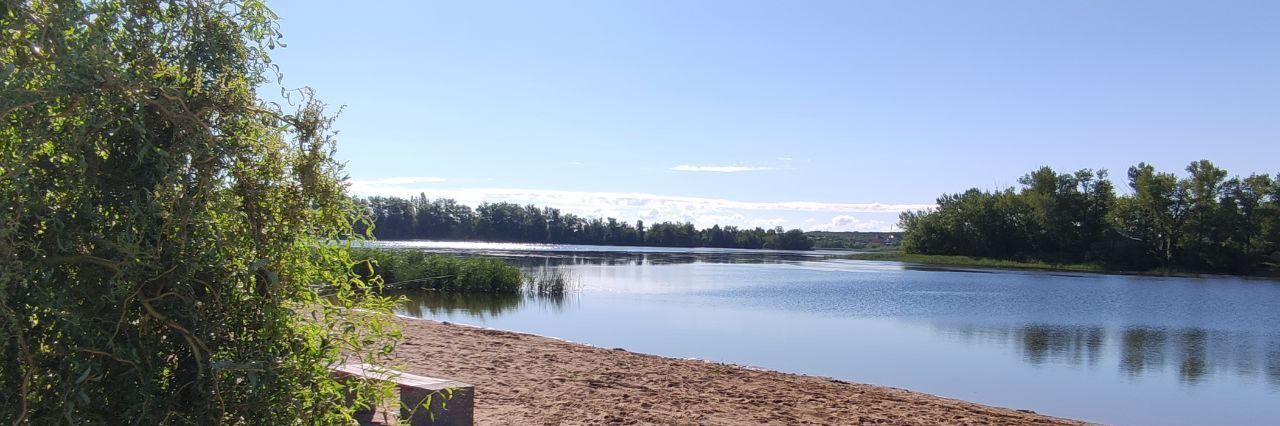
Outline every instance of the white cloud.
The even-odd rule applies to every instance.
[[[778,157],[776,158],[780,161],[792,161],[795,159],[791,157]]]
[[[492,202],[503,201],[542,204],[554,206],[591,206],[640,207],[664,207],[677,205],[700,209],[779,210],[844,213],[863,212],[896,212],[934,208],[934,204],[839,203],[802,201],[766,202],[737,201],[724,199],[661,195],[646,193],[600,192],[503,188],[455,188],[409,187],[398,185],[383,185],[376,181],[366,181],[354,180],[351,191],[357,195],[387,195],[408,196],[424,192],[432,198],[453,198],[461,202]]]
[[[678,165],[670,168],[670,170],[688,172],[701,172],[730,173],[773,170],[771,167],[759,167],[732,165]]]
[[[749,227],[773,228],[779,226],[786,226],[790,222],[783,218],[763,218],[761,219],[752,219],[747,222]]]
[[[832,218],[829,222],[812,226],[807,226],[805,230],[814,231],[859,231],[863,232],[886,231],[891,229],[892,224],[883,220],[865,219],[849,215],[839,215]]]
[[[419,176],[409,176],[405,177],[396,177],[372,180],[353,180],[349,189],[353,194],[375,194],[383,191],[403,189],[407,186],[448,182],[449,179],[441,177]]]
[[[487,202],[507,202],[555,207],[570,213],[593,217],[614,217],[625,221],[643,220],[647,222],[672,221],[687,221],[702,227],[716,224],[752,227],[799,227],[808,230],[889,230],[894,216],[901,211],[931,208],[934,204],[835,203],[804,201],[762,202],[663,195],[647,193],[573,191],[508,188],[443,188],[435,186],[400,184],[398,178],[366,181],[352,181],[351,192],[359,196],[382,195],[409,197],[421,193],[431,198],[452,198],[463,204],[476,205]],[[828,222],[825,214],[836,214],[836,218]]]
[[[396,177],[383,179],[363,181],[362,182],[373,185],[406,185],[428,183],[437,183],[448,182],[447,178],[440,177],[420,176],[409,176],[407,177]]]

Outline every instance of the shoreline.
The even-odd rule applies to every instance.
[[[405,339],[394,353],[396,368],[410,373],[467,382],[476,387],[475,418],[477,424],[870,424],[1089,424],[1084,422],[1041,415],[1031,411],[994,407],[906,390],[694,359],[680,359],[630,352],[620,348],[608,349],[537,335],[398,316],[393,321],[400,325]]]
[[[864,252],[845,255],[841,259],[883,262],[895,262],[928,266],[1017,271],[1028,271],[1078,273],[1125,276],[1203,278],[1235,278],[1259,280],[1278,280],[1280,276],[1264,274],[1221,274],[1188,272],[1169,270],[1149,270],[1145,271],[1116,269],[1108,269],[1098,264],[1055,264],[1024,262],[978,257],[951,255],[930,255],[904,254],[900,252]]]

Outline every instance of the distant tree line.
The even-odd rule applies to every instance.
[[[814,248],[825,249],[853,249],[857,250],[890,248],[898,246],[901,241],[901,232],[874,232],[852,231],[810,231],[805,234],[814,239]]]
[[[666,222],[647,225],[642,221],[631,223],[611,218],[585,218],[553,208],[502,202],[482,204],[474,209],[450,199],[429,199],[423,195],[408,198],[375,196],[360,200],[366,206],[374,224],[372,232],[378,240],[424,239],[543,243],[680,247],[702,247],[801,250],[811,250],[814,243],[804,232],[797,229],[786,231],[779,227],[768,229],[758,227],[750,229],[718,225],[699,230],[692,223]]]
[[[1185,179],[1143,163],[1128,169],[1129,195],[1117,196],[1105,170],[1059,173],[1046,166],[1020,178],[1021,188],[990,191],[975,189],[939,197],[936,209],[902,213],[899,225],[904,229],[903,250],[909,253],[971,256],[1060,263],[1092,262],[1123,269],[1170,269],[1215,272],[1242,273],[1274,268],[1280,254],[1280,177],[1259,174],[1228,178],[1228,172],[1203,159],[1188,165]]]

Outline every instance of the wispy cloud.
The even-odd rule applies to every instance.
[[[758,167],[735,165],[678,165],[670,168],[670,170],[688,172],[703,172],[726,173],[761,171],[774,170],[770,167]]]
[[[432,185],[387,184],[400,181],[384,179],[372,181],[352,181],[351,192],[363,196],[376,195],[413,196],[421,193],[431,198],[452,198],[463,204],[476,205],[487,202],[507,202],[555,207],[579,215],[598,217],[614,217],[622,220],[669,221],[686,221],[702,226],[720,225],[797,227],[809,230],[888,230],[894,217],[901,211],[931,208],[933,204],[841,203],[807,201],[765,202],[665,195],[648,193],[571,191],[510,188],[444,188]],[[840,219],[842,215],[853,219]],[[829,219],[836,214],[838,219]]]

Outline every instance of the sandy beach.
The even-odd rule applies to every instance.
[[[405,340],[395,353],[399,367],[410,373],[470,382],[476,387],[475,417],[478,425],[667,424],[671,425],[915,424],[1013,425],[1018,424],[1084,424],[1014,409],[993,407],[893,388],[695,360],[675,359],[579,344],[539,336],[423,320],[401,319]]]

